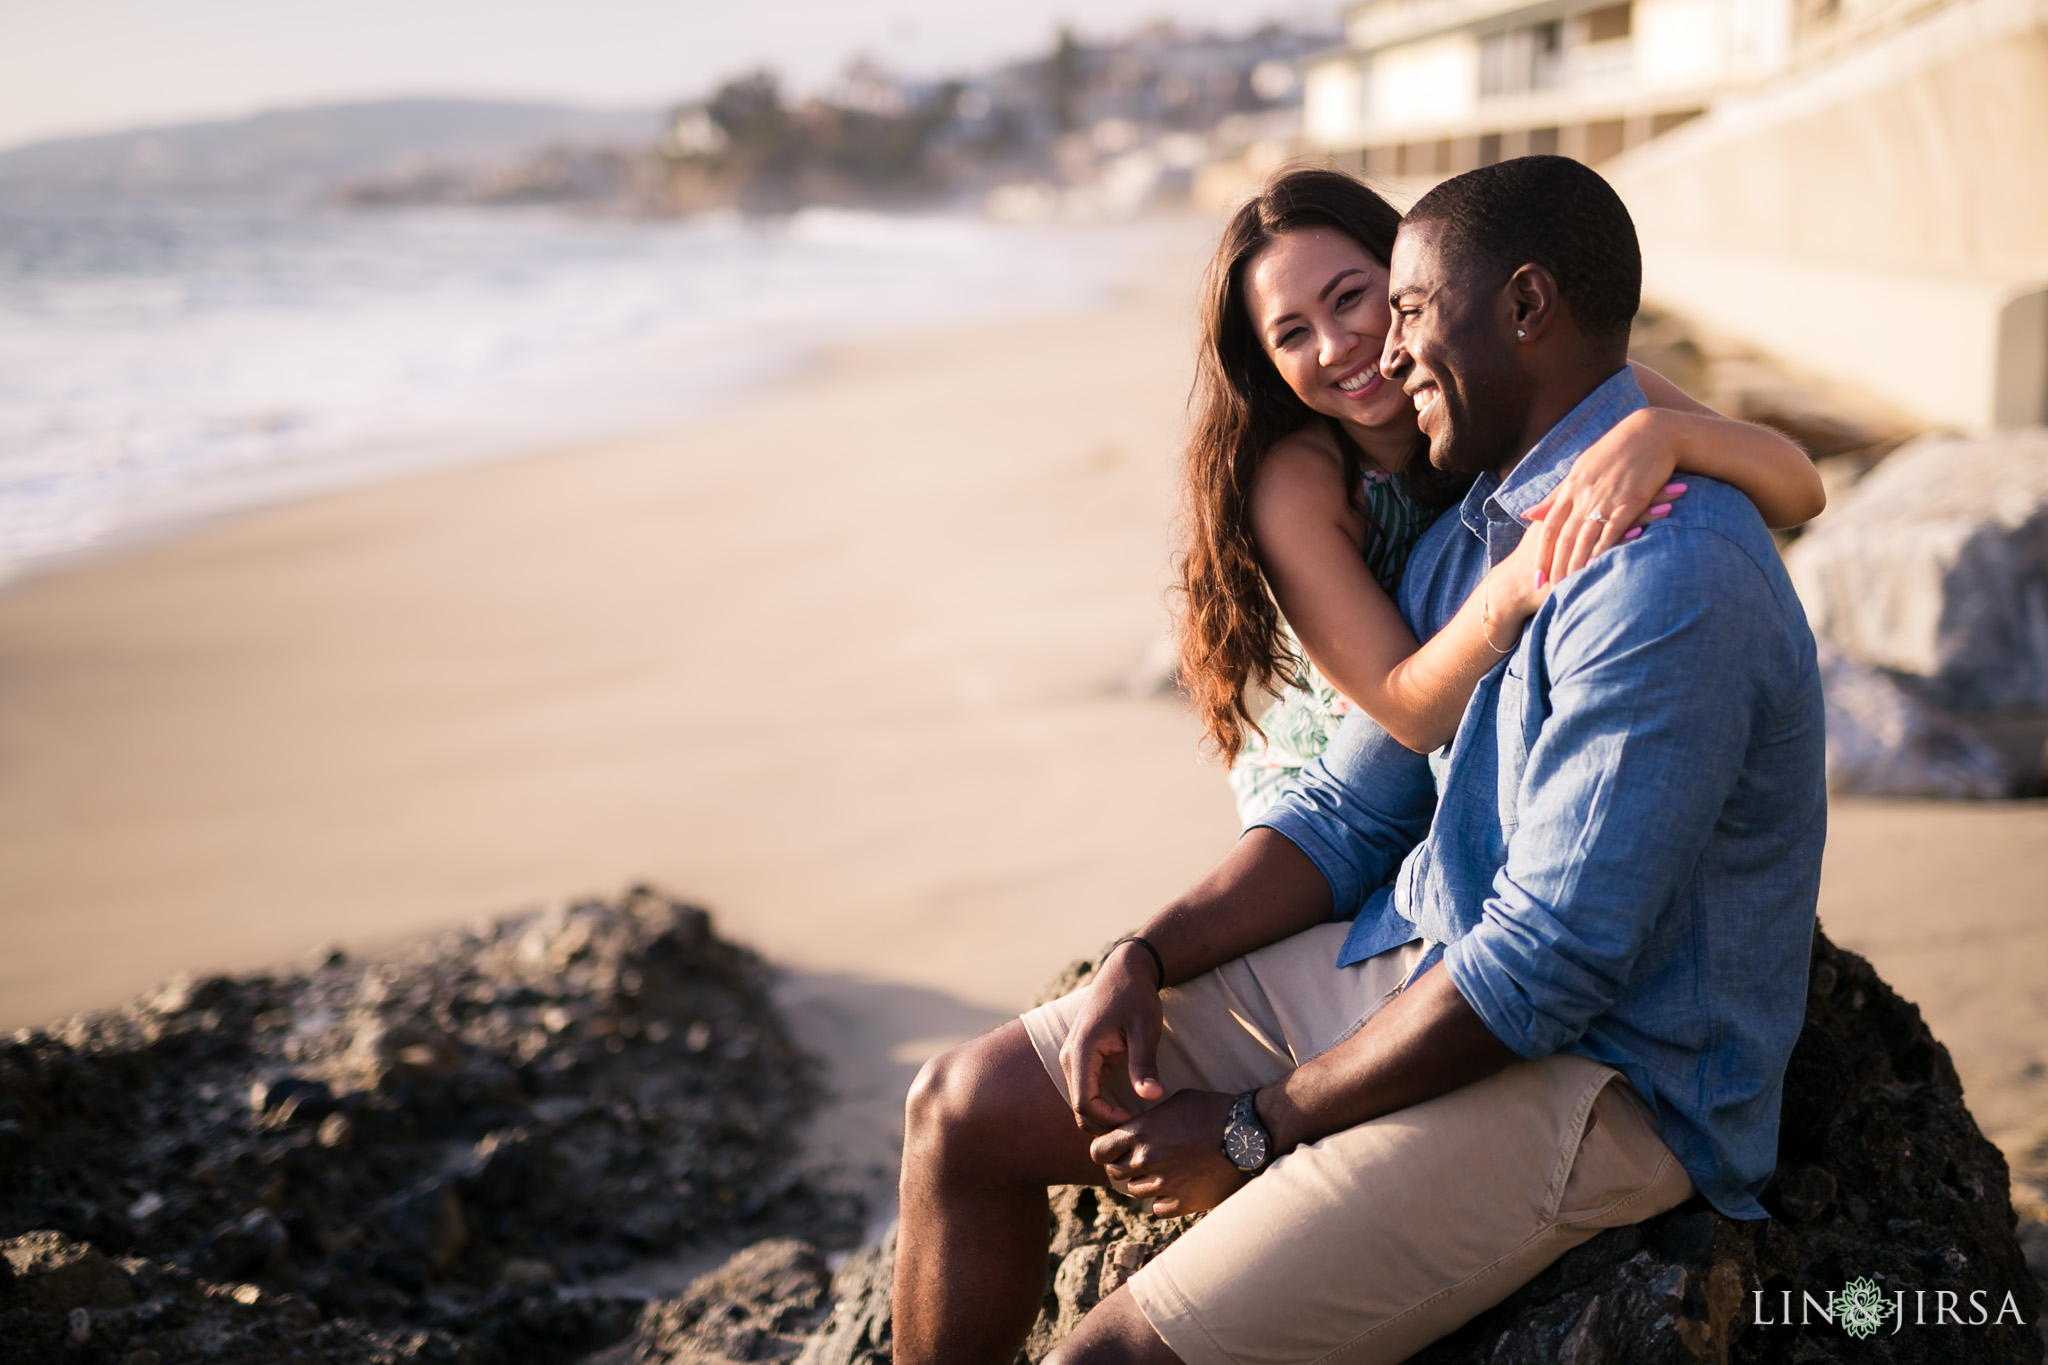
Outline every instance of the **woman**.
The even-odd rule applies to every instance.
[[[1362,708],[1405,745],[1426,752],[1449,742],[1476,682],[1504,655],[1553,583],[1663,515],[1685,486],[1668,482],[1679,469],[1726,481],[1748,494],[1772,526],[1796,525],[1818,514],[1824,500],[1817,473],[1797,445],[1765,428],[1721,418],[1645,367],[1634,367],[1652,408],[1633,415],[1582,455],[1564,485],[1534,511],[1543,529],[1493,570],[1451,624],[1420,646],[1392,603],[1409,550],[1437,514],[1461,497],[1467,482],[1431,468],[1409,398],[1376,370],[1389,323],[1386,270],[1400,214],[1357,179],[1329,170],[1295,170],[1278,176],[1227,225],[1206,276],[1195,412],[1183,470],[1186,545],[1181,561],[1180,671],[1209,737],[1229,763],[1242,820],[1252,823],[1300,768],[1317,757],[1351,707]],[[1279,698],[1253,723],[1252,695],[1275,691]]]

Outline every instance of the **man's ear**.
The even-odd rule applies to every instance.
[[[1510,276],[1504,291],[1517,341],[1533,341],[1558,324],[1562,305],[1555,277],[1544,267],[1532,263],[1522,265]]]

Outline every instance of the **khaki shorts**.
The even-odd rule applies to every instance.
[[[1692,1181],[1661,1139],[1649,1109],[1619,1072],[1582,1058],[1561,1054],[1511,1066],[1466,1088],[1337,1133],[1283,1156],[1138,1272],[1128,1286],[1151,1325],[1186,1365],[1293,1365],[1400,1361],[1505,1298],[1572,1247],[1606,1228],[1640,1222],[1691,1197]],[[1236,1094],[1271,1082],[1348,1037],[1401,989],[1423,953],[1418,942],[1344,969],[1333,966],[1349,926],[1335,922],[1271,945],[1162,994],[1165,1022],[1158,1063],[1167,1094],[1190,1087]],[[1079,992],[1028,1012],[1022,1019],[1048,1072],[1066,1096],[1058,1055],[1080,1000]],[[1125,1080],[1119,1102],[1137,1109]]]

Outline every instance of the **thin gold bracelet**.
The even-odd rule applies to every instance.
[[[1482,639],[1496,654],[1504,656],[1513,652],[1513,646],[1502,648],[1494,644],[1490,635],[1493,622],[1490,610],[1490,572],[1482,581]]]

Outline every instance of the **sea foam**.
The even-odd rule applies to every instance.
[[[1069,226],[1020,228],[968,218],[814,209],[768,222],[723,215],[661,224],[541,213],[439,210],[375,215],[271,204],[44,203],[0,205],[0,575],[186,517],[447,462],[513,453],[685,419],[798,365],[827,342],[922,325],[1075,306],[1098,294],[1124,266],[1136,241],[1133,229]]]

